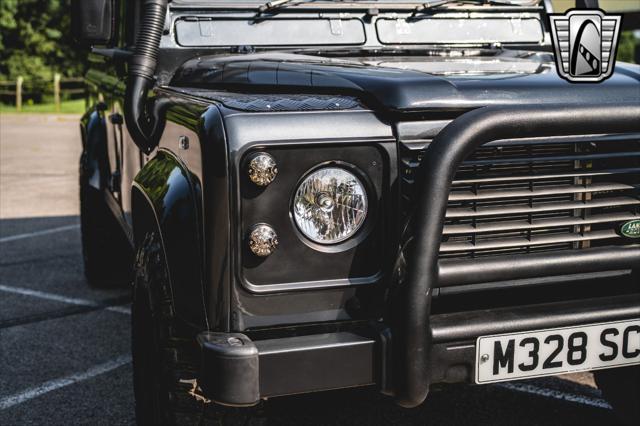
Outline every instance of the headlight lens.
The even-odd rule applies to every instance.
[[[363,224],[367,216],[368,202],[365,187],[355,175],[344,169],[336,167],[328,167],[314,171],[305,178],[296,190],[293,206],[293,215],[295,222],[299,229],[306,237],[315,242],[325,244],[334,244],[345,240],[354,235]]]

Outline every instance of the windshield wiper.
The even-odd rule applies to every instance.
[[[412,19],[423,13],[449,5],[454,4],[484,4],[508,6],[515,6],[507,0],[428,0],[416,7],[412,14],[408,19]],[[258,7],[258,11],[253,19],[256,20],[260,20],[264,14],[274,14],[278,11],[287,7],[305,3],[310,3],[318,0],[272,0]],[[353,2],[366,1],[368,0],[351,0]],[[343,2],[346,0],[332,0],[339,2]]]
[[[483,4],[503,6],[514,6],[516,5],[507,1],[493,0],[432,0],[424,3],[416,8],[412,14],[408,19],[412,19],[420,14],[449,5],[454,4]]]
[[[258,11],[253,18],[254,23],[261,22],[264,18],[264,14],[270,15],[274,15],[278,10],[301,3],[310,2],[316,0],[274,0],[259,6]]]
[[[275,0],[266,3],[260,6],[258,10],[259,10],[259,13],[263,13],[276,10],[282,8],[286,7],[289,4],[295,2],[299,2],[302,0]]]
[[[256,18],[265,13],[274,12],[287,7],[305,3],[310,3],[318,0],[274,0],[266,3],[262,5],[258,8],[258,15],[257,13]],[[351,2],[366,1],[368,0],[331,0],[337,2]]]

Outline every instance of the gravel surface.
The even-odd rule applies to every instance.
[[[77,116],[50,116],[0,115],[0,425],[134,424],[130,353],[128,289],[100,290],[87,287],[82,272],[78,210],[77,167],[80,150]],[[434,390],[426,404],[415,410],[402,410],[372,390],[352,390],[269,400],[261,412],[274,425],[611,425],[617,421],[595,387],[590,373],[554,378],[480,387],[459,385]]]

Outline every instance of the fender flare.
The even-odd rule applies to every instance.
[[[98,190],[102,190],[106,189],[108,185],[110,172],[108,154],[108,148],[107,129],[106,120],[102,111],[98,106],[95,106],[85,113],[81,119],[80,126],[83,149],[80,164],[80,178],[81,184],[85,184]]]
[[[180,321],[199,328],[206,327],[206,310],[204,300],[203,285],[202,244],[200,232],[201,217],[200,212],[201,199],[198,182],[194,184],[194,180],[186,166],[169,151],[160,149],[155,157],[149,161],[135,177],[132,192],[132,211],[134,242],[137,248],[148,232],[158,231],[167,264],[172,302],[176,318]]]

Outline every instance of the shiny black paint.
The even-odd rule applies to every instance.
[[[189,173],[183,163],[168,151],[160,149],[135,178],[134,190],[141,192],[134,199],[134,224],[136,213],[144,208],[143,199],[148,202],[153,211],[161,237],[168,268],[174,307],[176,316],[185,322],[201,327],[206,327],[206,318],[203,309],[203,288],[199,205],[200,197]],[[137,240],[141,235],[139,230],[135,230]]]
[[[227,141],[222,113],[217,106],[212,106],[201,115],[198,125],[201,153],[194,155],[194,162],[199,158],[202,167],[195,173],[202,183],[203,201],[201,207],[204,225],[202,230],[205,283],[204,291],[211,329],[227,331],[231,330],[230,321],[230,303],[231,297],[232,263],[230,241],[231,234],[230,223],[230,192]],[[187,164],[193,165],[187,159]]]
[[[513,52],[503,52],[498,54],[475,58],[478,66],[491,61],[501,63],[493,72],[473,73],[473,66],[462,62],[457,68],[460,75],[446,75],[446,70],[451,68],[451,60],[429,57],[394,57],[337,59],[277,53],[260,53],[234,56],[197,58],[186,62],[176,73],[170,84],[183,87],[234,88],[241,91],[299,93],[339,93],[357,96],[372,109],[385,113],[435,110],[464,110],[491,105],[507,105],[567,103],[598,104],[606,99],[622,102],[637,102],[640,97],[640,66],[619,63],[616,71],[608,81],[597,84],[574,85],[558,77],[550,55],[523,53],[514,57]],[[511,66],[531,66],[529,71],[510,72]],[[429,72],[420,70],[428,66]]]
[[[90,186],[98,190],[106,190],[110,175],[109,170],[109,163],[107,151],[107,132],[105,116],[103,111],[94,105],[83,116],[80,124],[83,147],[83,151],[80,164],[80,178],[82,183]]]

